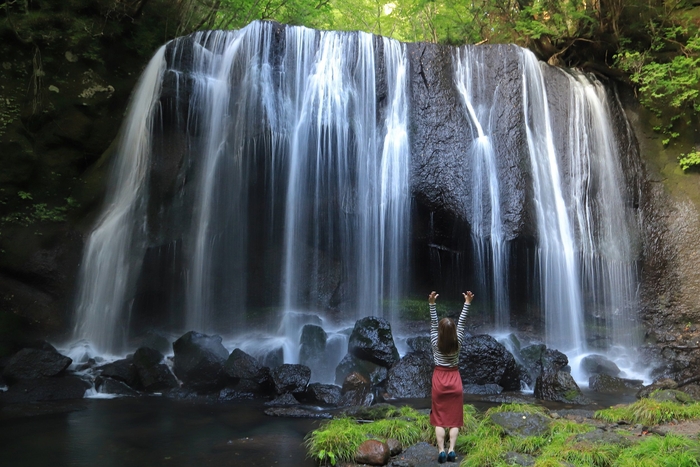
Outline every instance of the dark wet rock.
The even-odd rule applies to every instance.
[[[27,348],[21,350],[12,356],[3,371],[2,378],[10,384],[19,380],[58,376],[64,372],[72,362],[70,358],[62,355],[56,351]]]
[[[643,382],[640,380],[633,380],[615,377],[604,374],[595,374],[589,378],[589,388],[595,392],[612,394],[619,393],[637,392],[643,386]]]
[[[582,394],[578,386],[571,375],[563,371],[549,372],[543,372],[537,379],[535,384],[534,393],[536,398],[542,400],[584,405],[592,402]]]
[[[355,463],[377,466],[383,466],[387,463],[391,455],[391,451],[388,445],[381,441],[374,439],[369,439],[360,444],[355,455]]]
[[[551,419],[544,415],[533,413],[509,412],[499,412],[491,415],[490,418],[493,423],[502,427],[506,433],[512,436],[526,437],[531,436],[540,436],[546,433],[550,427]]]
[[[389,369],[386,390],[390,397],[395,398],[425,398],[430,397],[432,387],[432,378],[434,363],[426,352],[411,352],[403,357]]]
[[[582,359],[580,365],[585,374],[590,375],[602,374],[617,377],[620,373],[619,367],[612,361],[601,355],[593,354],[587,356]]]
[[[314,410],[310,408],[300,407],[273,407],[265,410],[264,413],[269,416],[274,416],[294,418],[326,419],[331,419],[332,417],[331,413]]]
[[[467,384],[463,386],[463,394],[480,395],[496,395],[500,394],[504,390],[500,385],[494,384],[477,385],[475,384]]]
[[[168,399],[186,401],[191,401],[209,404],[212,404],[218,401],[218,394],[207,393],[205,394],[201,393],[194,389],[189,387],[176,387],[178,388],[173,388],[162,391],[162,396]]]
[[[392,459],[387,465],[397,467],[407,465],[418,467],[430,467],[438,465],[437,460],[438,451],[436,447],[429,443],[425,442],[420,442],[405,449],[397,459]],[[461,455],[458,453],[458,463],[444,465],[451,466],[449,465],[458,466],[459,464]],[[403,462],[403,464],[396,463],[398,462]]]
[[[327,340],[327,333],[319,325],[307,324],[302,327],[300,340],[299,359],[299,363],[311,367],[316,365],[325,360],[325,352]]]
[[[403,451],[403,447],[402,443],[398,440],[393,438],[389,438],[385,441],[390,450],[390,454],[391,456],[395,456],[399,454]]]
[[[545,349],[541,357],[541,372],[553,372],[564,371],[568,364],[568,357],[563,353],[555,349]]]
[[[389,418],[391,413],[395,413],[396,409],[396,406],[386,403],[380,403],[369,406],[350,406],[342,410],[342,414],[348,417],[354,418],[357,420],[379,420]]]
[[[218,390],[225,385],[224,365],[229,356],[228,352],[221,343],[221,337],[217,335],[211,336],[191,331],[178,339],[173,343],[174,357],[174,373],[185,385],[200,391]]]
[[[388,376],[388,369],[375,363],[355,357],[353,354],[348,353],[341,361],[336,368],[336,377],[335,381],[337,385],[342,385],[348,375],[354,372],[361,374],[374,386],[382,385]]]
[[[122,381],[104,376],[97,376],[95,379],[95,388],[98,393],[119,395],[124,396],[138,396],[140,393]]]
[[[319,383],[313,383],[308,385],[305,395],[305,401],[309,403],[315,403],[327,405],[338,405],[341,395],[341,387],[336,385]]]
[[[220,390],[218,398],[220,402],[221,401],[247,400],[256,398],[256,394],[249,392],[241,391],[235,388],[225,388]]]
[[[482,400],[494,403],[501,404],[529,404],[537,402],[533,396],[520,395],[502,394],[496,395],[490,395],[484,396]]]
[[[284,364],[271,371],[272,380],[276,394],[280,395],[286,393],[298,394],[305,392],[310,379],[311,371],[307,366],[299,364]]]
[[[577,443],[604,444],[609,444],[627,447],[631,446],[633,442],[629,437],[610,431],[606,431],[599,429],[586,433],[581,433],[574,436],[573,441]]]
[[[374,395],[371,390],[370,382],[361,374],[354,372],[347,376],[343,384],[341,391],[341,397],[339,405],[344,406],[370,406],[374,400]]]
[[[654,382],[650,385],[642,387],[637,393],[635,397],[640,398],[649,397],[651,393],[657,390],[666,389],[675,389],[678,387],[678,383],[671,379],[663,379]]]
[[[545,344],[533,344],[520,349],[521,360],[531,376],[532,380],[534,380],[538,377],[542,370],[541,360],[544,353],[547,348]]]
[[[693,398],[689,395],[679,390],[669,389],[663,389],[655,392],[649,395],[648,398],[654,400],[661,402],[674,402],[684,404],[692,402]]]
[[[298,400],[290,393],[285,393],[272,400],[265,403],[264,405],[269,406],[275,407],[294,406],[300,404]]]
[[[429,336],[418,336],[412,337],[406,340],[407,345],[415,352],[426,352],[432,357],[432,346],[431,341]]]
[[[62,377],[27,379],[20,380],[9,388],[8,391],[0,392],[0,403],[13,404],[40,401],[49,401],[71,399],[80,399],[84,397],[85,391],[91,387],[89,383],[76,376],[67,375]]]
[[[460,353],[459,369],[463,384],[476,384],[480,385],[491,384],[497,384],[505,390],[520,390],[522,374],[513,356],[504,346],[491,336],[487,335],[479,335],[464,340]]]
[[[231,354],[224,365],[224,370],[228,383],[234,386],[240,391],[264,394],[270,392],[273,387],[271,373],[269,368],[261,365],[256,359],[240,349],[236,348]]]
[[[505,454],[505,460],[508,465],[521,466],[526,467],[530,467],[535,465],[536,458],[530,455],[516,452],[510,451]]]
[[[102,376],[115,379],[123,382],[133,388],[139,388],[139,377],[136,368],[133,364],[133,358],[129,357],[106,364],[97,368]]]
[[[156,392],[179,387],[179,383],[167,365],[163,363],[164,357],[159,351],[148,347],[142,347],[137,349],[133,356],[133,363],[138,373],[141,386],[145,391],[152,392]]]
[[[366,360],[387,368],[391,367],[400,357],[394,342],[390,324],[386,319],[375,317],[366,317],[357,321],[350,336],[348,344],[348,352],[361,360]]]

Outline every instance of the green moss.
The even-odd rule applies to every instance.
[[[690,467],[699,466],[698,459],[700,456],[700,443],[696,440],[692,440],[681,436],[673,435],[667,435],[664,437],[646,437],[635,445],[621,452],[615,462],[615,467],[648,467],[667,466]]]

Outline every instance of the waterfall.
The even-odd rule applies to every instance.
[[[144,185],[149,169],[152,120],[160,90],[165,65],[164,56],[165,47],[160,47],[143,73],[134,91],[124,125],[117,139],[112,174],[105,197],[103,212],[89,236],[85,246],[78,279],[77,306],[75,314],[74,335],[78,338],[88,338],[96,349],[103,352],[118,351],[125,345],[129,324],[130,292],[141,262],[145,244],[146,220],[144,216]]]
[[[583,308],[574,234],[563,191],[559,164],[555,148],[548,99],[540,63],[530,51],[522,50],[523,78],[523,110],[532,171],[534,200],[536,214],[538,241],[536,255],[536,265],[539,276],[541,301],[545,316],[547,345],[566,353],[581,353],[584,345]]]
[[[95,249],[116,258],[114,265],[99,258],[85,262],[78,302],[76,338],[85,338],[110,352],[118,349],[110,336],[117,326],[128,332],[128,302],[135,292],[137,279],[149,283],[141,268],[146,249],[164,246],[181,254],[180,267],[168,278],[184,299],[171,306],[182,309],[181,327],[202,332],[228,334],[245,332],[248,302],[265,303],[281,312],[280,320],[268,320],[268,330],[285,336],[285,362],[297,361],[300,326],[317,321],[312,315],[325,312],[328,303],[343,310],[343,318],[349,322],[371,314],[391,319],[406,288],[410,204],[407,84],[408,62],[404,44],[363,33],[321,32],[299,27],[286,27],[256,21],[240,31],[205,31],[172,41],[152,61],[142,81],[124,125],[128,131],[117,158],[125,173],[113,173],[118,191],[116,204],[131,217],[123,218],[109,210],[91,236],[85,258]],[[119,279],[109,293],[109,323],[104,318],[105,286],[111,276]],[[149,172],[150,165],[174,174],[166,181]],[[123,240],[109,228],[124,228]],[[160,75],[168,87],[161,92]],[[130,149],[136,144],[142,145],[140,153]],[[130,158],[138,157],[138,172]]]
[[[484,49],[476,47],[463,47],[455,51],[453,62],[457,90],[463,100],[468,118],[473,126],[471,153],[471,183],[473,188],[471,224],[477,270],[482,271],[480,289],[489,291],[486,300],[493,303],[496,329],[506,329],[510,327],[509,296],[507,279],[508,273],[508,256],[501,216],[501,202],[499,182],[499,170],[496,151],[491,140],[495,132],[492,126],[492,114],[497,106],[502,105],[495,97],[497,93],[487,91],[484,69]],[[490,281],[486,280],[486,271],[490,271]]]
[[[434,80],[414,68],[433,66],[414,52],[421,47],[359,32],[335,32],[254,22],[239,31],[202,31],[170,42],[156,53],[136,88],[117,144],[105,207],[85,246],[77,296],[74,337],[87,340],[102,352],[120,352],[127,342],[132,314],[174,332],[193,330],[236,337],[236,345],[247,346],[239,337],[255,329],[250,346],[261,359],[282,354],[286,363],[298,362],[300,330],[307,323],[331,328],[335,347],[340,347],[350,325],[361,316],[383,316],[397,326],[401,299],[408,297],[412,197],[430,207],[423,215],[432,232],[435,211],[445,243],[423,234],[428,256],[438,250],[457,258],[456,273],[443,266],[445,280],[481,279],[477,310],[493,310],[496,330],[509,329],[514,313],[542,312],[546,344],[574,356],[596,349],[633,348],[638,342],[636,313],[636,233],[632,209],[625,200],[625,182],[606,92],[599,82],[581,73],[548,68],[527,51],[514,46],[466,46],[436,55]],[[426,128],[455,146],[427,146],[426,154],[411,154],[410,124]],[[410,99],[420,97],[428,108],[434,95],[455,107],[418,112]],[[419,172],[427,179],[420,192],[411,177]],[[333,380],[331,364],[313,374]],[[342,350],[334,350],[326,363],[340,360]],[[154,288],[162,295],[143,299]],[[440,133],[456,127],[458,135]]]
[[[613,350],[616,358],[615,349],[632,350],[639,342],[635,315],[637,286],[634,225],[631,209],[625,205],[624,180],[605,91],[600,82],[575,71],[566,73],[570,90],[566,122],[562,126],[563,154],[557,154],[542,70],[542,66],[530,52],[523,51],[523,105],[532,171],[538,238],[536,258],[539,277],[541,301],[545,311],[547,344],[574,357],[586,352],[592,344],[599,349]],[[627,353],[627,362],[635,359]],[[568,174],[564,181],[561,174]]]

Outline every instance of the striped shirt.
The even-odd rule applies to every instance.
[[[465,327],[469,308],[469,304],[465,302],[459,317],[457,325],[458,351],[455,354],[445,355],[438,350],[438,321],[436,308],[436,304],[429,304],[431,323],[430,335],[435,365],[447,367],[454,367],[458,366],[459,360],[459,350],[463,344]]]

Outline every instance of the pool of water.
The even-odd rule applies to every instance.
[[[0,456],[2,465],[28,467],[63,466],[109,467],[188,466],[266,466],[313,467],[315,463],[307,458],[302,444],[305,435],[319,425],[316,420],[270,417],[263,414],[264,406],[258,401],[212,404],[190,403],[156,397],[101,400],[87,399],[68,405],[13,407],[0,418]],[[40,414],[46,411],[57,411],[60,413]]]
[[[3,465],[23,467],[69,466],[102,467],[149,467],[162,466],[177,467],[226,466],[267,467],[316,467],[314,461],[307,458],[303,444],[304,436],[318,426],[319,420],[273,417],[263,414],[266,407],[261,400],[211,403],[172,400],[164,397],[151,396],[138,398],[84,399],[76,401],[7,406],[0,409],[0,460]],[[586,407],[544,402],[549,409],[580,408],[596,410],[623,402],[634,402],[634,396],[607,396],[584,391],[592,400],[592,404]],[[498,404],[478,396],[465,395],[464,401],[482,411]],[[430,398],[395,401],[396,406],[407,404],[419,409],[430,408]],[[515,394],[516,398],[527,402],[538,403],[531,394]]]

